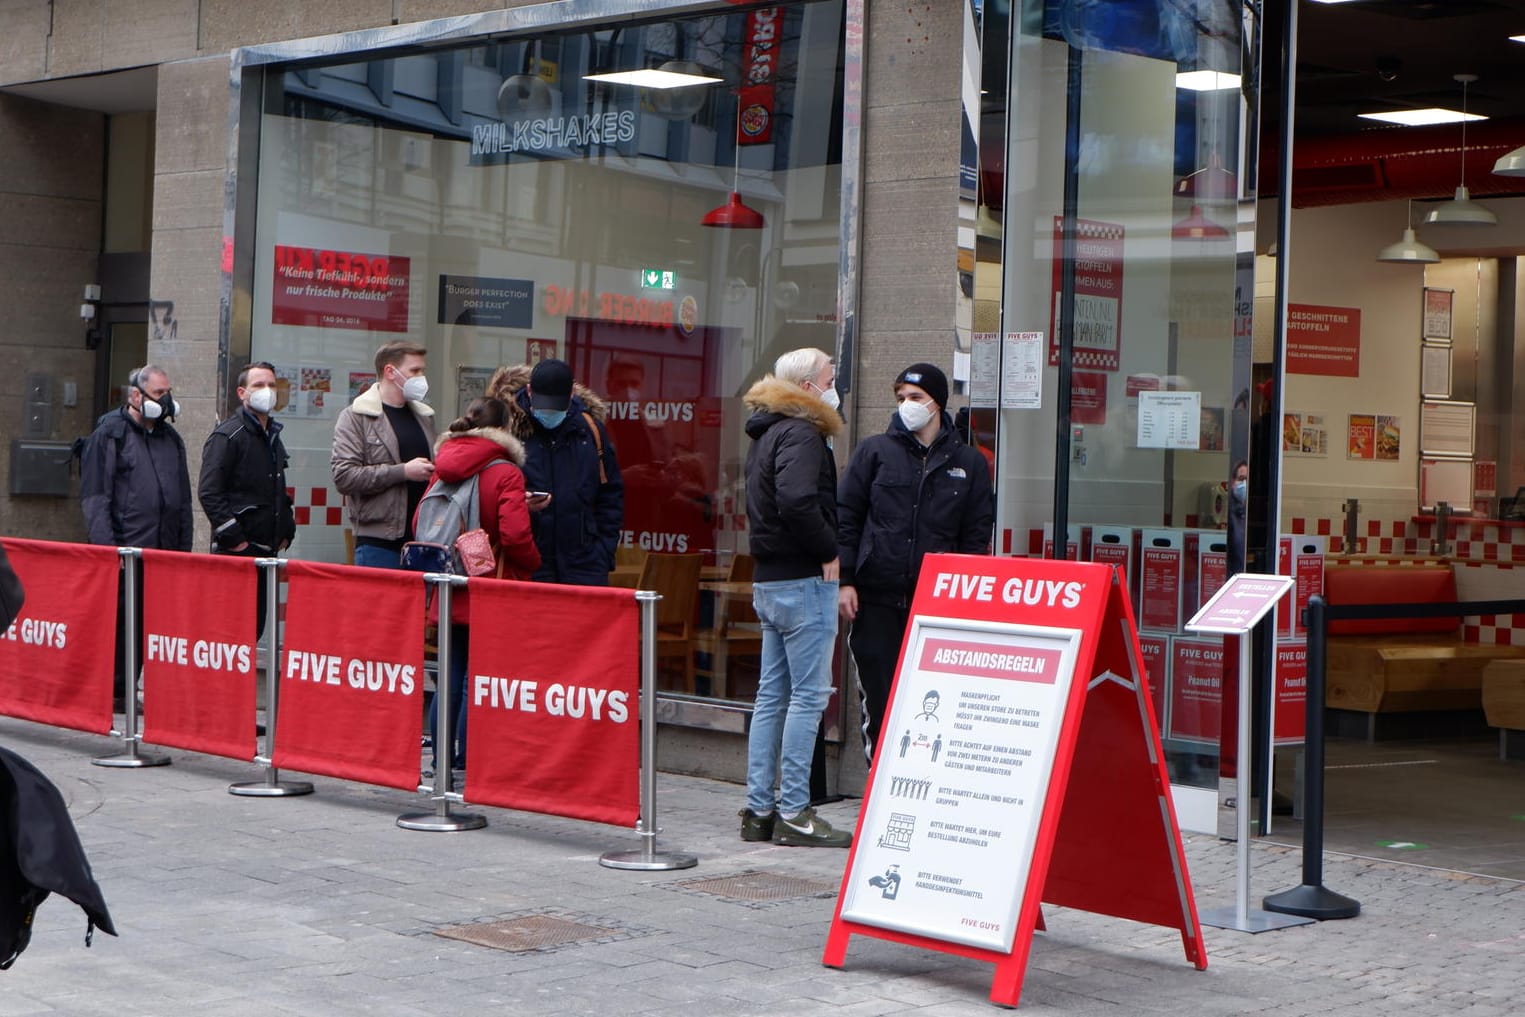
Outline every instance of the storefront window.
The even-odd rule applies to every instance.
[[[840,236],[843,4],[825,0],[688,18],[476,40],[461,46],[266,69],[260,122],[250,355],[276,363],[300,529],[292,553],[308,559],[346,560],[346,521],[328,469],[333,427],[338,411],[373,381],[373,352],[388,339],[409,338],[428,347],[429,402],[443,430],[499,367],[561,357],[599,398],[624,475],[626,505],[616,580],[634,586],[647,554],[698,555],[699,578],[672,594],[692,597],[691,645],[664,666],[662,687],[703,696],[747,698],[755,684],[756,640],[725,640],[724,624],[745,635],[749,597],[730,604],[707,584],[746,580],[742,394],[786,349],[835,346]]]

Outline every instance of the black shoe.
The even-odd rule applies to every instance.
[[[777,813],[772,811],[766,815],[759,815],[744,807],[738,814],[742,820],[740,829],[741,839],[750,842],[770,841],[773,835]]]
[[[814,847],[846,848],[851,846],[853,837],[852,832],[835,830],[826,820],[818,816],[813,808],[807,808],[791,819],[780,816],[774,829],[773,842],[780,845]]]

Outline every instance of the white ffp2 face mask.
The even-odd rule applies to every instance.
[[[268,415],[275,407],[277,400],[277,391],[272,387],[254,389],[248,396],[248,406],[255,412]]]
[[[933,410],[928,404],[917,402],[908,399],[899,403],[897,410],[900,419],[906,429],[914,433],[926,426],[933,419]]]
[[[421,402],[427,397],[429,386],[426,376],[418,375],[406,379],[402,386],[402,392],[407,400]]]

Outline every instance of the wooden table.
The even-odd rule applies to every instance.
[[[613,587],[637,589],[644,567],[640,565],[618,565],[609,572],[609,585]],[[729,573],[728,566],[702,566],[700,572],[700,590],[706,589],[706,584],[725,580]],[[750,583],[746,583],[748,594],[750,596]]]

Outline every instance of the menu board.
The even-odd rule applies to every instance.
[[[958,619],[915,617],[891,709],[883,731],[840,913],[850,921],[1003,952],[1010,952],[1073,678],[1080,631]]]

